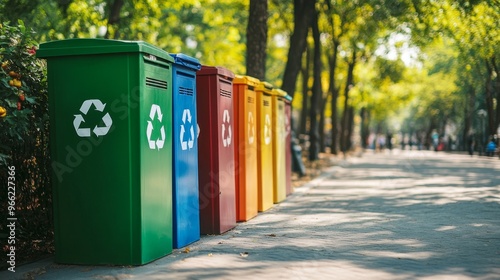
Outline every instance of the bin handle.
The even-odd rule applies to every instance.
[[[153,59],[151,58],[145,55],[144,54],[143,58],[145,62],[147,62],[151,63],[156,64],[167,67],[168,68],[170,68],[171,65],[168,63],[158,59],[159,58]]]
[[[201,64],[191,63],[187,61],[182,60],[178,60],[178,61],[175,62],[182,65],[183,65],[183,66],[196,69],[196,71],[200,70],[201,68]]]

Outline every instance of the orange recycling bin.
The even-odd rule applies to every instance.
[[[273,202],[278,203],[282,201],[286,198],[286,166],[285,143],[285,98],[287,94],[286,92],[280,89],[272,89],[272,146],[273,162]]]
[[[258,79],[248,76],[244,76],[236,75],[233,81],[233,96],[234,106],[233,110],[235,121],[235,171],[236,193],[236,215],[237,221],[246,221],[256,216],[258,212],[258,191],[257,184],[258,180],[257,163],[257,104],[255,88],[260,82]]]
[[[292,180],[291,181],[292,173],[292,167],[291,134],[292,130],[291,121],[292,106],[291,108],[292,97],[290,95],[286,95],[285,100],[285,155],[285,159],[286,165],[285,163],[286,175],[286,192],[287,196],[293,193]]]
[[[272,85],[266,82],[261,82],[256,86],[257,104],[257,159],[258,181],[258,211],[264,212],[273,206],[273,174],[272,133]]]

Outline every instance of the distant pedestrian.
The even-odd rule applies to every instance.
[[[486,155],[492,157],[494,156],[496,149],[496,144],[492,138],[491,141],[487,144],[486,151]]]
[[[473,135],[470,135],[468,138],[468,147],[469,155],[472,156],[473,156],[475,145],[475,141]]]
[[[381,135],[379,135],[377,139],[378,141],[379,150],[382,151],[385,149],[386,141],[385,136]]]
[[[387,136],[386,140],[387,138],[387,142],[386,144],[388,149],[391,150],[392,150],[392,148],[393,134],[390,132],[388,132]]]

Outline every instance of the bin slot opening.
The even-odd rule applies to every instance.
[[[255,102],[255,98],[249,96],[247,99],[247,102],[251,104],[253,104]]]
[[[249,84],[248,89],[249,90],[254,91],[255,89],[255,87],[254,86],[250,86]]]
[[[270,106],[270,102],[268,100],[264,100],[263,103],[264,106]]]
[[[159,80],[154,78],[146,77],[146,85],[149,86],[158,88],[163,89],[168,89],[168,83],[167,81]]]
[[[179,87],[179,94],[189,95],[192,96],[193,94],[193,88],[181,87]]]

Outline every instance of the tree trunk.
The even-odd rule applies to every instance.
[[[344,91],[345,100],[344,101],[344,110],[341,122],[342,122],[341,129],[340,137],[341,145],[342,152],[346,152],[348,147],[347,144],[347,139],[349,131],[348,127],[348,123],[349,105],[348,106],[349,98],[349,92],[353,84],[354,80],[353,76],[353,72],[356,61],[356,52],[355,48],[353,48],[351,61],[348,64],[348,68],[347,79]]]
[[[325,116],[327,100],[328,100],[328,95],[323,98],[322,98],[320,114],[319,127],[319,146],[320,152],[326,152],[326,145],[325,124],[325,120],[326,116]]]
[[[331,153],[336,155],[338,152],[338,137],[339,133],[338,124],[338,111],[337,104],[338,94],[338,90],[339,89],[335,88],[331,91],[332,96],[331,101],[331,123],[332,127],[331,134],[331,142],[330,151]]]
[[[486,100],[487,112],[487,121],[488,127],[485,132],[486,134],[482,139],[484,146],[487,142],[489,136],[496,133],[495,122],[494,102],[493,99],[493,89],[492,72],[493,70],[489,62],[490,61],[486,61],[487,73],[487,77],[485,83]]]
[[[108,27],[105,34],[104,38],[108,39],[110,35],[109,32],[109,26],[118,25],[120,21],[120,11],[124,4],[124,0],[115,0],[112,5],[110,11],[108,19],[108,24],[107,22]],[[119,38],[119,36],[118,27],[115,32],[114,37],[115,39]]]
[[[332,127],[331,134],[331,144],[330,149],[331,153],[336,155],[338,152],[338,136],[339,132],[338,125],[338,107],[337,103],[339,90],[336,84],[335,78],[335,74],[337,62],[337,58],[339,43],[337,40],[334,40],[333,45],[334,45],[333,49],[333,53],[329,60],[329,91],[332,97],[331,100],[331,123]]]
[[[500,124],[500,79],[499,74],[500,74],[499,70],[500,70],[497,66],[496,61],[494,56],[490,60],[493,72],[497,73],[497,74],[494,81],[492,81],[492,89],[495,96],[496,94],[496,115],[494,129],[493,134],[497,134],[498,128]]]
[[[469,85],[468,86],[468,92],[469,92],[468,96],[466,96],[467,101],[466,99],[464,110],[464,129],[462,137],[462,148],[465,152],[469,149],[468,145],[469,139],[469,137],[473,137],[471,131],[471,126],[473,115],[474,108],[475,104],[475,91],[473,86]]]
[[[294,0],[294,30],[290,40],[290,46],[288,54],[288,58],[284,73],[282,87],[283,90],[293,97],[296,87],[296,80],[301,67],[301,55],[306,47],[306,40],[308,32],[308,29],[311,23],[315,9],[315,4],[316,0]]]
[[[329,18],[329,22],[331,29],[332,42],[333,46],[331,56],[328,57],[329,67],[329,89],[328,91],[331,96],[331,141],[330,152],[336,155],[338,152],[338,135],[339,131],[338,126],[338,109],[337,103],[339,90],[336,84],[335,77],[336,70],[338,49],[340,44],[340,38],[341,34],[336,34],[335,29],[335,13],[333,9],[331,1],[326,1],[327,8],[327,13],[330,14]]]
[[[314,41],[314,45],[313,78],[314,78],[310,105],[310,125],[309,138],[310,142],[309,151],[309,160],[313,161],[319,159],[319,131],[318,123],[319,109],[322,96],[321,73],[322,68],[321,61],[321,49],[320,34],[318,24],[318,11],[315,11],[313,20],[312,25],[312,30]]]
[[[365,108],[367,107],[364,107],[360,109],[361,124],[360,134],[361,138],[361,145],[363,149],[367,149],[368,147],[368,143],[367,143],[369,135],[369,111]]]
[[[265,80],[266,60],[266,54],[268,31],[268,27],[267,23],[268,17],[268,5],[267,0],[250,0],[250,5],[248,22],[247,27],[246,61],[247,75],[255,77],[263,81]]]
[[[349,106],[348,109],[348,119],[347,128],[348,128],[346,140],[346,145],[347,149],[346,150],[348,151],[352,149],[352,136],[354,128],[354,108],[353,106]]]
[[[309,93],[308,95],[309,89],[309,85],[308,85],[310,69],[310,56],[311,56],[309,47],[306,47],[305,54],[306,52],[305,61],[305,65],[302,69],[302,108],[300,118],[300,126],[299,133],[302,134],[306,134],[307,132],[307,121],[308,109]]]
[[[57,3],[57,4],[62,12],[65,18],[67,15],[67,10],[72,2],[72,0],[58,0]]]

